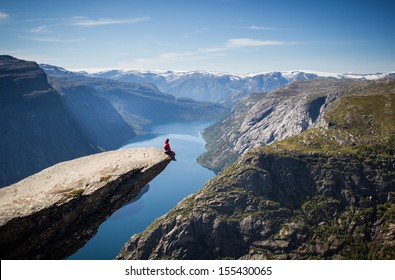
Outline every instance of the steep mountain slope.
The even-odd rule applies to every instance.
[[[97,152],[100,150],[86,136],[65,108],[58,92],[49,85],[45,74],[36,63],[19,60],[9,56],[0,56],[0,167],[0,186],[4,186],[17,181],[23,178],[58,162]]]
[[[203,103],[185,99],[177,99],[173,96],[161,93],[155,85],[128,83],[105,79],[91,78],[67,71],[61,68],[46,66],[47,71],[58,77],[48,77],[36,63],[21,60],[8,56],[0,56],[0,107],[1,157],[0,186],[8,185],[58,162],[105,150],[115,149],[136,136],[136,132],[141,134],[146,132],[147,126],[162,123],[196,120],[215,120],[224,115],[226,111],[222,106],[209,103]]]
[[[143,232],[133,236],[118,255],[119,259],[219,259],[224,258],[247,259],[395,259],[395,210],[394,206],[395,178],[395,79],[382,81],[352,85],[342,90],[342,95],[325,114],[317,127],[267,146],[252,149],[233,165],[208,182],[199,192],[186,198],[167,214],[157,220]]]
[[[173,96],[160,92],[156,86],[151,84],[125,82],[102,78],[94,78],[74,73],[55,66],[45,65],[40,65],[46,72],[58,79],[49,79],[56,84],[59,80],[72,84],[77,87],[83,86],[92,88],[96,91],[98,95],[108,100],[111,104],[119,113],[125,121],[139,133],[144,133],[145,128],[150,125],[173,122],[179,122],[195,120],[214,120],[224,115],[227,110],[222,106],[207,102],[198,102],[185,98],[177,99]]]
[[[269,144],[275,141],[284,139],[289,136],[301,133],[316,123],[320,121],[320,117],[335,100],[341,96],[344,89],[362,82],[357,80],[314,79],[306,81],[295,82],[269,94],[254,94],[243,99],[239,103],[225,119],[208,128],[202,133],[207,143],[207,152],[199,158],[199,163],[217,172],[230,165],[241,155],[246,152],[249,148]]]
[[[102,150],[111,150],[119,148],[123,144],[137,135],[132,128],[122,117],[109,101],[100,95],[91,87],[80,85],[74,85],[69,82],[65,82],[49,77],[49,82],[61,95],[61,99],[66,109],[76,122],[81,128],[94,145],[98,147]]]

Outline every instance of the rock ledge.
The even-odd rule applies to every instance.
[[[170,160],[159,148],[141,148],[139,149],[125,149],[97,154],[60,163],[44,170],[10,186],[0,189],[0,254],[2,259],[62,259],[73,253],[85,244],[97,231],[98,226],[115,211],[136,196],[145,185],[164,170]]]

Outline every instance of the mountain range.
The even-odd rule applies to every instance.
[[[70,72],[55,76],[46,74],[36,63],[22,60],[9,56],[0,56],[0,156],[0,187],[11,184],[58,162],[102,151],[117,149],[136,136],[149,132],[149,126],[177,121],[178,122],[206,120],[214,121],[225,114],[227,110],[223,106],[206,102],[199,102],[188,99],[179,99],[161,92],[153,84],[144,84],[130,83],[106,79],[89,77]]]
[[[57,162],[116,148],[137,135],[144,135],[152,125],[182,121],[208,120],[217,122],[203,132],[208,151],[199,158],[199,163],[219,173],[196,193],[187,197],[165,215],[157,219],[145,231],[131,237],[116,259],[395,259],[395,210],[393,205],[395,190],[395,117],[394,113],[395,73],[388,73],[367,75],[322,73],[303,71],[260,73],[241,76],[214,72],[130,71],[114,70],[96,73],[72,72],[56,66],[41,65],[7,56],[0,56],[0,186],[10,184]]]
[[[374,80],[395,77],[395,72],[368,74],[344,74],[302,70],[253,73],[241,75],[209,71],[181,71],[159,70],[125,70],[113,69],[95,72],[80,71],[72,71],[56,66],[44,64],[40,64],[40,67],[44,69],[48,75],[66,78],[64,77],[82,76],[115,80],[124,82],[148,85],[155,87],[162,92],[180,98],[188,98],[199,101],[219,103],[231,108],[243,97],[254,92],[270,92],[292,82],[320,78],[335,79],[340,80],[345,79],[368,80]]]
[[[378,79],[388,77],[395,77],[395,72],[370,74],[346,74],[328,73],[312,71],[291,71],[275,72],[253,73],[245,75],[238,75],[218,72],[196,71],[183,72],[171,71],[153,71],[123,70],[108,70],[95,73],[85,74],[94,77],[107,78],[121,81],[139,83],[147,83],[156,85],[163,92],[178,97],[182,97],[189,98],[200,101],[208,101],[225,104],[229,107],[233,106],[236,102],[244,96],[252,92],[269,92],[279,88],[289,83],[316,78],[343,79],[350,79],[367,80]]]
[[[144,133],[144,129],[150,125],[193,120],[213,120],[227,112],[227,109],[220,105],[205,101],[195,101],[189,98],[177,98],[172,95],[161,92],[156,85],[149,83],[139,83],[89,76],[78,73],[68,71],[60,67],[40,64],[40,66],[46,73],[49,77],[51,84],[56,88],[60,89],[74,86],[91,88],[95,94],[107,100],[118,112],[127,123],[139,134]]]

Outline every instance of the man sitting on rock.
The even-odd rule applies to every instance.
[[[164,145],[164,151],[166,154],[170,156],[173,161],[176,161],[175,156],[176,155],[174,151],[171,150],[169,142],[169,139],[166,139]]]

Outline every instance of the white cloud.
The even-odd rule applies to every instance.
[[[5,13],[0,11],[0,22],[2,20],[6,20],[9,16],[9,15]]]
[[[224,52],[232,50],[236,48],[249,47],[256,47],[267,46],[282,45],[289,44],[289,43],[284,41],[262,40],[257,40],[249,38],[236,38],[234,39],[230,39],[226,42],[224,46],[215,47],[203,48],[199,49],[200,52],[207,53],[217,53]]]
[[[212,47],[208,48],[203,48],[198,50],[204,53],[216,53],[226,51],[230,49],[227,47]]]
[[[287,43],[283,41],[262,40],[258,40],[247,38],[237,38],[235,39],[231,39],[227,41],[226,46],[226,47],[230,48],[247,47],[252,47],[269,46],[280,45],[284,45]]]
[[[290,44],[290,43],[283,41],[258,40],[247,38],[238,38],[234,39],[230,39],[226,42],[224,46],[203,48],[198,49],[194,51],[188,52],[171,52],[160,54],[154,57],[146,58],[139,58],[134,60],[134,63],[141,64],[156,64],[165,62],[188,61],[193,61],[197,60],[213,58],[214,56],[225,55],[229,52],[239,48],[248,47],[259,47],[281,45]]]
[[[150,20],[152,18],[148,17],[141,17],[130,19],[119,19],[105,18],[91,19],[84,17],[74,17],[73,16],[71,25],[76,26],[90,27],[107,25],[126,24],[133,24]]]
[[[252,25],[250,26],[223,26],[226,28],[238,29],[247,30],[260,31],[264,30],[281,31],[290,30],[290,29],[274,27],[266,26],[262,26]]]
[[[33,41],[40,42],[60,43],[72,43],[79,42],[84,40],[83,38],[67,39],[58,38],[52,37],[45,37],[19,36],[19,38],[20,38]]]

